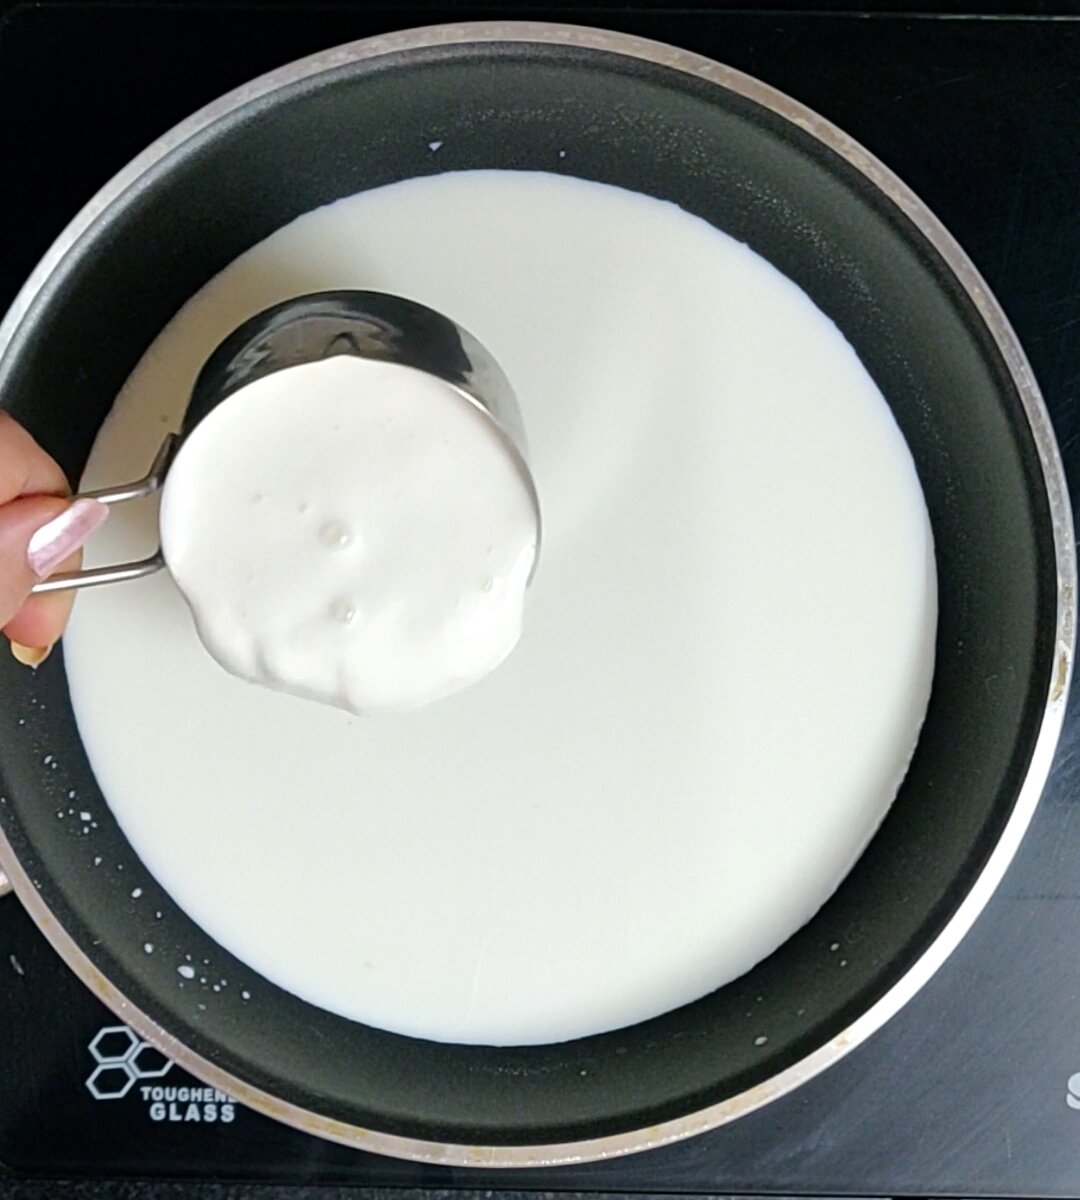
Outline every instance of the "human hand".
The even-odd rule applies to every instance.
[[[59,466],[9,414],[0,411],[0,630],[10,640],[12,652],[21,663],[35,667],[43,662],[62,633],[70,615],[74,592],[64,591],[31,595],[32,585],[58,571],[77,569],[81,561],[81,547],[106,518],[107,508],[95,500],[70,501],[68,484]]]

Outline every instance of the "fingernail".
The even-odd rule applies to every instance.
[[[35,668],[41,665],[49,656],[52,650],[53,646],[39,647],[28,647],[12,641],[10,645],[11,652],[17,661],[26,666]]]
[[[45,579],[61,563],[82,546],[107,518],[108,510],[106,506],[95,500],[84,498],[76,500],[58,516],[35,531],[28,544],[27,556],[30,567],[39,579]]]

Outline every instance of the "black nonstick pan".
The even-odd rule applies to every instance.
[[[100,800],[68,702],[62,653],[33,674],[0,654],[0,867],[32,916],[75,971],[127,1022],[192,1072],[254,1107],[313,1133],[383,1153],[445,1163],[517,1165],[565,1162],[641,1150],[727,1122],[799,1085],[871,1034],[925,982],[974,920],[1016,850],[1049,769],[1072,669],[1075,567],[1071,518],[1058,452],[1036,384],[1007,322],[966,257],[926,209],[883,166],[825,121],[761,83],[693,55],[615,33],[507,22],[411,31],[337,49],[279,70],[218,101],[161,139],[98,194],[48,253],[0,327],[0,403],[25,423],[76,480],[113,398],[148,344],[193,292],[240,253],[304,211],[364,189],[453,167],[559,170],[671,200],[748,243],[804,288],[853,344],[891,405],[915,458],[933,523],[940,589],[937,665],[929,712],[908,776],[886,821],[846,881],[812,921],[748,976],[691,1005],[629,1029],[555,1046],[498,1049],[426,1043],[361,1026],[317,1009],[266,983],[249,1002],[226,990],[200,1011],[195,993],[178,990],[168,956],[144,954],[148,907],[129,898],[135,854],[106,815],[89,842],[54,814],[69,789]],[[153,941],[210,958],[221,971],[244,969],[161,894]],[[765,1046],[744,1035],[747,1007],[770,1032]],[[454,148],[452,161],[427,149],[433,135]],[[829,947],[847,948],[844,971]]]

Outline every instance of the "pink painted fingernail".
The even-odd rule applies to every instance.
[[[108,508],[97,500],[83,498],[76,500],[58,516],[35,531],[28,544],[27,557],[31,569],[39,579],[44,579],[69,556],[84,545],[89,538],[104,522],[108,515]]]

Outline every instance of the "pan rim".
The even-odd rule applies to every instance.
[[[166,156],[235,110],[302,80],[385,55],[430,48],[503,42],[557,46],[616,54],[675,70],[739,95],[801,129],[855,169],[907,219],[936,252],[973,305],[1002,358],[1017,391],[1039,458],[1051,522],[1057,573],[1055,648],[1048,694],[1029,765],[1009,817],[980,874],[941,932],[891,989],[832,1040],[772,1078],[726,1100],[655,1126],[573,1142],[533,1145],[444,1144],[375,1131],[325,1117],[252,1086],[189,1049],[139,1009],[97,969],[48,908],[0,829],[0,881],[5,875],[31,918],[76,975],[122,1020],[189,1073],[261,1113],[307,1133],[370,1152],[428,1164],[469,1167],[541,1167],[596,1161],[659,1147],[716,1128],[785,1095],[830,1066],[877,1031],[919,991],[957,946],[992,895],[1021,842],[1045,786],[1064,719],[1075,648],[1076,558],[1067,480],[1048,412],[1030,366],[1009,321],[972,262],[926,205],[876,157],[830,122],[781,91],[742,72],[682,49],[631,35],[576,25],[523,21],[477,21],[408,29],[349,43],[291,62],[231,91],[166,132],[104,185],[62,231],[17,295],[0,326],[0,360],[49,277],[97,218]]]

